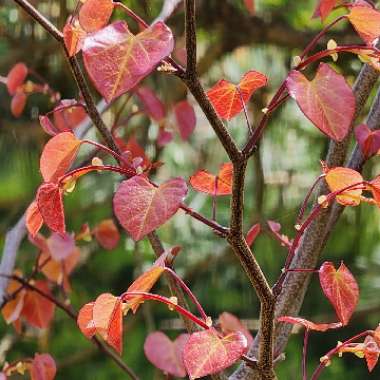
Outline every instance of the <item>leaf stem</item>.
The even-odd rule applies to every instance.
[[[303,380],[307,380],[307,352],[309,336],[309,330],[310,329],[306,328],[304,334],[303,350],[302,363],[302,378]]]

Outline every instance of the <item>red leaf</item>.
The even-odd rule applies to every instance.
[[[193,107],[185,100],[175,104],[174,111],[178,126],[180,134],[182,139],[186,141],[194,131],[196,124],[196,115]]]
[[[15,95],[18,88],[19,87],[23,84],[28,74],[28,70],[27,66],[23,63],[16,63],[9,72],[7,76],[7,88],[10,95]]]
[[[163,224],[168,220],[176,213],[187,193],[187,186],[185,182],[182,178],[175,178],[168,181],[158,187],[153,186],[144,176],[135,176],[122,182],[117,191],[113,201],[115,213],[120,223],[129,233],[136,242],[141,239],[149,233]]]
[[[96,300],[93,309],[93,319],[96,330],[108,344],[116,350],[120,355],[122,352],[122,345],[123,323],[122,319],[123,315],[122,310],[122,300],[118,297],[114,297],[112,294],[106,293],[99,296]]]
[[[76,100],[72,99],[63,99],[58,106],[54,108],[53,113],[54,121],[55,125],[59,132],[71,131],[77,127],[87,116],[84,108]]]
[[[343,140],[349,131],[352,123],[355,111],[355,98],[351,88],[346,82],[343,76],[337,73],[326,64],[322,62],[313,81],[308,81],[304,75],[298,71],[293,70],[289,75],[286,82],[290,94],[297,102],[301,110],[310,121],[325,134],[334,140],[339,141]]]
[[[251,227],[247,234],[246,239],[248,245],[251,246],[254,242],[261,231],[261,227],[260,223],[257,223]]]
[[[380,352],[379,346],[377,345],[376,341],[372,336],[368,335],[365,339],[364,343],[365,345],[364,354],[369,372],[372,372],[375,367],[377,363],[379,358]]]
[[[33,201],[29,206],[26,211],[26,227],[30,235],[33,237],[38,233],[41,228],[43,224],[43,219],[39,211],[38,206],[36,201]]]
[[[335,329],[343,327],[341,322],[335,323],[328,323],[317,324],[315,323],[302,318],[299,318],[287,316],[283,316],[278,318],[279,323],[280,322],[284,322],[292,324],[299,324],[303,326],[307,329],[310,330],[323,332],[326,331],[330,329]]]
[[[93,232],[97,241],[104,249],[111,250],[117,247],[118,243],[120,239],[120,235],[118,230],[115,224],[112,219],[105,219],[95,227]]]
[[[355,128],[355,136],[358,143],[364,156],[368,158],[376,154],[380,149],[380,131],[373,131],[365,124],[361,124]]]
[[[169,131],[165,130],[164,128],[160,128],[159,131],[159,133],[157,139],[157,144],[161,147],[165,146],[166,145],[171,142],[173,138],[173,134]]]
[[[71,23],[67,23],[63,29],[63,33],[64,43],[70,58],[80,52],[83,46],[84,40],[86,33],[79,25],[74,25]]]
[[[325,178],[330,190],[334,192],[341,190],[351,185],[354,185],[363,182],[363,179],[360,173],[352,169],[347,168],[343,167],[338,167],[328,170]],[[362,193],[361,189],[357,190],[348,190],[343,192],[342,195],[338,195],[336,198],[337,202],[345,206],[355,206],[359,205],[361,200],[360,197]]]
[[[35,354],[30,371],[31,376],[31,380],[53,380],[55,377],[57,371],[55,362],[53,358],[48,354]]]
[[[125,151],[129,151],[132,155],[132,159],[138,158],[142,158],[143,161],[141,165],[144,169],[148,168],[151,166],[151,162],[147,156],[146,157],[144,149],[138,144],[138,143],[135,137],[130,137],[127,143],[127,144],[124,145],[123,150]]]
[[[82,27],[85,31],[90,33],[95,32],[105,26],[108,22],[112,14],[114,6],[112,0],[86,0],[86,1],[81,8],[79,14],[79,22]]]
[[[173,35],[170,29],[162,22],[158,22],[148,28],[142,32],[135,36],[129,31],[128,26],[124,21],[118,21],[91,35],[86,38],[83,48],[83,56],[86,69],[94,84],[97,89],[108,102],[128,91],[136,85],[154,69],[158,63],[172,52],[174,45]]]
[[[182,355],[185,346],[189,338],[189,334],[180,334],[173,343],[165,334],[159,331],[157,331],[148,335],[144,344],[144,352],[149,361],[156,367],[164,372],[176,377],[186,377],[186,370],[184,366]]]
[[[24,306],[22,311],[22,315],[27,321],[31,325],[38,328],[48,328],[54,316],[55,304],[49,300],[45,297],[33,290],[28,289],[24,301]],[[43,281],[36,281],[34,286],[51,297],[51,293],[47,282]]]
[[[314,18],[319,17],[320,17],[322,21],[324,21],[332,11],[334,8],[337,2],[337,0],[319,0],[319,2],[316,8],[313,16]]]
[[[347,17],[355,29],[363,40],[369,45],[373,45],[375,41],[380,35],[380,12],[376,10],[371,7],[363,6],[354,6],[351,10]]]
[[[62,234],[66,232],[64,212],[62,197],[62,190],[56,184],[52,183],[45,183],[40,186],[37,193],[37,202],[39,210],[44,221],[47,226],[53,231]]]
[[[16,92],[16,93],[13,97],[11,103],[11,113],[12,113],[14,117],[20,117],[25,107],[27,99],[27,95],[24,92],[20,91],[21,92]]]
[[[164,271],[164,266],[159,265],[155,265],[151,268],[145,272],[141,275],[131,284],[127,290],[127,292],[149,292],[158,280]],[[138,311],[139,306],[143,301],[143,297],[139,296],[128,299],[128,307],[132,310],[134,314]]]
[[[342,262],[338,270],[334,268],[333,264],[329,262],[324,262],[319,271],[320,284],[325,295],[333,306],[340,321],[345,325],[347,325],[357,305],[359,297],[359,288],[355,279],[346,266]]]
[[[243,334],[246,338],[248,347],[250,347],[253,342],[253,338],[250,332],[249,331],[242,323],[237,317],[232,314],[227,312],[223,312],[219,317],[219,322],[221,326],[222,331],[224,335],[227,335],[231,333],[239,332]]]
[[[247,9],[251,15],[254,15],[255,13],[255,0],[244,0],[244,3]]]
[[[218,175],[216,176],[212,174],[205,170],[201,170],[196,173],[190,177],[190,183],[195,190],[206,193],[211,195],[215,195],[219,196],[224,195],[228,195],[232,193],[232,188],[233,166],[231,163],[226,163],[221,165]]]
[[[95,322],[94,324],[93,315],[94,302],[90,302],[92,303],[85,304],[80,310],[78,315],[77,322],[78,326],[83,334],[89,339],[90,339],[95,335],[96,331]]]
[[[259,72],[251,70],[247,72],[242,78],[238,86],[225,80],[221,80],[212,88],[207,93],[209,98],[219,116],[224,119],[229,120],[238,114],[243,111],[243,101],[245,105],[249,100],[254,92],[267,84],[267,77]]]
[[[144,111],[153,119],[158,122],[165,118],[166,114],[165,106],[152,90],[149,87],[141,86],[136,90],[136,94],[140,100],[143,105]]]
[[[70,167],[75,159],[78,151],[81,144],[81,140],[77,139],[73,133],[69,132],[62,132],[51,138],[45,146],[41,155],[40,162],[40,170],[45,182],[55,182],[59,180],[59,178],[63,176]]]
[[[378,207],[380,207],[380,176],[377,176],[375,179],[370,182],[370,191],[372,192],[374,199],[376,202]]]
[[[202,331],[191,334],[191,335],[185,346],[183,354],[184,363],[190,378],[195,379],[222,371],[236,362],[248,349],[247,340],[244,335],[239,332],[230,334],[222,338],[219,337],[214,328]]]

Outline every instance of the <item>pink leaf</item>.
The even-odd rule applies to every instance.
[[[144,176],[136,176],[121,183],[114,198],[114,211],[120,223],[130,234],[135,241],[139,240],[149,233],[163,224],[176,213],[187,193],[187,186],[185,181],[181,178],[175,178],[168,181],[158,187],[153,186]]]
[[[56,364],[53,358],[48,354],[35,354],[30,371],[31,376],[31,380],[52,380],[55,378],[57,370],[56,368]]]
[[[370,157],[376,154],[380,149],[380,131],[371,131],[366,124],[361,124],[355,128],[355,136],[358,143],[363,154],[366,158]]]
[[[293,317],[287,316],[283,316],[278,318],[278,321],[293,324],[299,324],[303,326],[307,329],[310,330],[323,332],[328,330],[331,329],[335,329],[340,328],[343,326],[341,322],[335,323],[327,323],[317,324],[315,323],[302,318]]]
[[[237,317],[232,314],[227,312],[223,312],[219,317],[219,321],[223,334],[227,335],[231,333],[238,332],[240,332],[246,337],[248,346],[249,348],[253,342],[253,338],[250,332],[249,331],[242,323]]]
[[[326,63],[321,63],[313,81],[308,81],[304,75],[298,71],[292,71],[289,75],[286,82],[290,94],[297,102],[302,111],[311,122],[325,134],[334,140],[341,141],[345,138],[350,129],[355,112],[355,99],[352,90],[343,77],[332,69]]]
[[[178,126],[180,134],[182,139],[186,141],[194,131],[196,124],[196,115],[193,107],[185,100],[175,104],[174,111]]]
[[[158,122],[165,118],[166,114],[165,106],[152,90],[149,87],[141,86],[136,90],[136,94],[139,98],[143,106],[145,112],[153,119]]]
[[[254,242],[261,231],[261,227],[260,223],[255,223],[250,229],[247,234],[246,239],[248,245],[251,246]]]
[[[83,47],[83,56],[86,69],[97,89],[108,102],[128,91],[136,85],[154,69],[158,63],[172,52],[174,45],[173,35],[170,29],[162,22],[158,22],[148,28],[142,32],[135,36],[129,31],[128,26],[124,21],[118,21],[87,37]]]
[[[62,261],[69,257],[76,248],[75,240],[73,236],[69,234],[63,234],[53,233],[47,240],[47,246],[52,257],[56,261]]]
[[[159,331],[157,331],[148,335],[144,344],[144,352],[149,361],[155,366],[164,372],[177,377],[186,377],[186,370],[184,366],[182,355],[185,346],[189,338],[189,334],[180,334],[173,343],[165,334]]]

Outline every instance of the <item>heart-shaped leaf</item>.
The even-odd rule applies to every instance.
[[[186,377],[186,370],[184,366],[182,355],[185,346],[189,338],[189,334],[182,334],[177,337],[173,343],[165,334],[159,331],[157,331],[148,335],[144,344],[144,352],[149,361],[156,367],[168,374],[177,377]]]
[[[95,227],[93,231],[95,237],[98,242],[104,249],[109,250],[116,248],[120,239],[120,233],[112,219],[105,219]]]
[[[240,332],[246,337],[248,346],[249,348],[253,342],[253,338],[250,332],[236,316],[232,314],[227,312],[223,312],[219,317],[219,323],[223,334],[227,335],[231,333],[238,332]]]
[[[190,379],[196,379],[219,372],[232,365],[246,352],[248,347],[247,340],[243,334],[239,332],[230,334],[221,338],[215,329],[211,328],[210,329],[194,333],[190,337],[185,346],[183,354],[184,363]]]
[[[347,17],[355,29],[363,40],[369,45],[373,45],[375,41],[380,35],[380,12],[376,10],[369,6],[354,6],[351,10]]]
[[[251,70],[247,72],[242,78],[239,84],[237,85],[225,80],[221,80],[212,88],[207,93],[209,98],[219,116],[224,119],[229,120],[238,114],[243,111],[244,106],[249,100],[254,92],[267,84],[267,77],[259,72]]]
[[[363,180],[362,175],[355,170],[343,167],[337,167],[332,169],[328,170],[325,178],[330,190],[334,192],[347,188],[349,186],[361,183]],[[342,195],[338,195],[336,198],[337,202],[343,205],[348,206],[355,206],[359,205],[361,200],[360,197],[362,193],[361,189],[356,190],[348,190],[343,192]]]
[[[78,151],[81,144],[81,140],[77,139],[73,133],[69,132],[62,132],[50,139],[44,148],[40,158],[40,170],[45,182],[55,182],[59,180],[59,178],[63,176],[70,167],[75,159]]]
[[[196,126],[196,115],[193,107],[185,100],[176,104],[174,108],[174,112],[177,122],[181,138],[186,141],[190,136],[193,132]]]
[[[55,362],[51,355],[47,354],[35,354],[30,370],[31,380],[54,380],[57,371]]]
[[[318,128],[325,134],[334,140],[339,141],[343,140],[349,131],[352,123],[355,112],[355,98],[351,88],[346,82],[343,76],[337,73],[326,64],[321,62],[314,80],[310,81],[299,71],[293,70],[289,75],[286,81],[287,87],[291,96],[296,100],[298,105],[307,118]]]
[[[10,95],[15,95],[17,90],[24,82],[28,74],[28,69],[26,65],[24,63],[20,62],[20,63],[15,64],[9,72],[7,76],[7,88]]]
[[[122,182],[117,191],[113,201],[115,213],[120,223],[129,233],[135,241],[140,240],[149,233],[163,224],[168,220],[176,213],[187,193],[187,186],[185,181],[181,178],[175,178],[168,181],[158,187],[153,186],[144,176],[135,176]]]
[[[123,326],[122,319],[123,315],[122,310],[122,302],[120,298],[108,293],[106,293],[99,296],[96,300],[93,309],[93,319],[96,330],[96,332],[100,334],[104,340],[120,354],[122,353],[122,344]]]
[[[95,32],[105,26],[108,22],[112,14],[114,7],[112,0],[86,0],[82,6],[79,13],[79,22],[81,26],[85,31],[90,33]]]
[[[299,324],[303,326],[307,329],[310,330],[323,332],[328,330],[331,329],[335,329],[340,328],[343,326],[341,322],[333,323],[325,323],[317,324],[315,323],[302,318],[293,317],[287,316],[283,316],[278,318],[278,321],[293,324]]]
[[[81,51],[86,33],[80,26],[69,22],[64,26],[63,31],[64,44],[70,57],[74,56]]]
[[[355,136],[358,143],[364,156],[368,158],[376,154],[380,149],[380,131],[376,130],[377,131],[373,131],[365,124],[361,124],[355,128]]]
[[[47,328],[52,320],[54,316],[55,304],[49,300],[45,297],[33,290],[28,290],[25,296],[24,301],[24,306],[22,311],[22,315],[27,321],[31,325],[38,328]],[[47,295],[52,296],[47,282],[39,280],[35,282],[34,286]]]
[[[45,223],[52,231],[64,234],[66,230],[64,212],[62,197],[62,191],[58,185],[54,183],[45,183],[40,186],[38,190],[36,198],[37,200],[38,208]]]
[[[33,201],[29,206],[26,211],[26,226],[29,233],[33,238],[39,231],[43,224],[43,219],[39,211],[38,206],[36,201]]]
[[[315,17],[320,17],[323,22],[328,16],[334,8],[337,2],[337,0],[319,0],[318,4],[314,12],[313,18],[317,18]]]
[[[129,31],[128,26],[124,21],[118,21],[93,34],[89,35],[85,40],[83,48],[83,56],[86,69],[94,84],[97,89],[108,102],[128,91],[136,85],[154,69],[158,63],[172,52],[174,45],[174,40],[171,30],[162,22],[158,22],[143,31],[137,35],[134,35]]]
[[[201,170],[196,173],[190,177],[190,183],[195,190],[206,193],[212,195],[222,196],[223,195],[228,195],[232,193],[233,164],[229,163],[221,164],[218,175],[216,176],[212,174],[205,170]]]
[[[337,271],[331,262],[324,262],[319,271],[319,278],[322,289],[325,295],[333,306],[340,321],[345,325],[347,325],[355,309],[359,299],[359,287],[354,277],[345,265],[342,262]]]
[[[92,303],[85,304],[80,310],[78,315],[77,322],[78,326],[83,334],[89,339],[90,339],[95,335],[96,331],[95,322],[94,324],[93,315],[94,302],[90,302]]]

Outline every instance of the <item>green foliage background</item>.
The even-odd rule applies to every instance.
[[[322,27],[319,20],[309,20],[316,1],[270,0],[257,0],[257,15],[250,20],[241,0],[201,0],[200,5],[200,57],[204,85],[210,86],[222,77],[235,81],[246,71],[253,68],[267,74],[271,80],[268,88],[256,94],[250,107],[251,116],[256,121],[267,100],[286,75],[292,59],[303,46],[296,47],[292,36],[298,35],[306,40]],[[246,196],[247,209],[245,214],[247,230],[256,221],[275,220],[282,224],[284,232],[292,236],[294,222],[304,195],[320,171],[319,160],[324,157],[328,142],[301,114],[291,100],[276,113],[262,141],[260,152],[249,167]],[[176,268],[197,295],[209,314],[215,319],[222,311],[229,311],[244,319],[255,320],[258,315],[258,302],[233,254],[220,239],[197,222],[180,212],[158,232],[166,247],[181,245],[183,249],[176,263]],[[316,366],[320,357],[339,341],[365,329],[376,327],[379,321],[380,305],[378,295],[380,280],[379,210],[363,204],[358,208],[345,211],[324,252],[323,260],[344,261],[354,273],[360,285],[361,297],[358,311],[350,327],[329,333],[312,335],[309,362],[312,369]],[[38,114],[48,112],[50,105],[44,96],[32,96],[22,117],[14,120],[9,111],[10,99],[3,85],[0,90],[0,247],[8,230],[29,204],[41,180],[38,169],[39,155],[48,137],[38,125]],[[4,76],[15,62],[23,61],[46,78],[53,88],[58,89],[64,98],[75,98],[77,91],[62,53],[57,44],[10,1],[0,0],[0,74]],[[27,331],[26,336],[18,337],[6,356],[8,361],[33,355],[35,351],[52,353],[59,366],[57,379],[122,379],[126,377],[113,363],[94,349],[62,312],[58,311],[50,331]],[[135,244],[124,233],[118,248],[110,252],[103,251],[95,242],[81,245],[83,261],[72,277],[72,304],[77,309],[103,292],[122,293],[136,276],[154,260],[153,252],[146,241]],[[197,108],[198,120],[196,131],[187,143],[178,138],[161,152],[155,152],[153,143],[158,128],[144,118],[136,118],[125,130],[126,136],[134,132],[141,143],[147,142],[147,152],[166,164],[156,174],[158,182],[177,175],[187,178],[199,168],[214,170],[227,159],[207,122]],[[111,197],[118,178],[109,174],[93,174],[80,181],[74,193],[66,197],[65,204],[69,230],[76,231],[87,221],[92,228],[101,220],[112,216]],[[162,378],[144,358],[143,343],[147,332],[162,328],[173,338],[180,331],[167,329],[176,315],[159,304],[145,304],[137,316],[126,317],[123,358],[143,379]],[[254,252],[272,284],[279,275],[286,251],[264,233],[255,243]],[[349,356],[334,360],[321,379],[375,379],[379,377],[380,369],[369,375],[363,360]],[[316,277],[307,294],[301,314],[315,321],[334,321],[334,312],[323,297]],[[279,379],[300,379],[302,334],[294,334],[287,348],[287,359],[278,366]],[[154,74],[146,81],[169,106],[184,96],[184,90],[176,79]],[[74,5],[72,0],[35,1],[39,9],[61,28]],[[259,42],[249,43],[250,37],[236,24],[234,29],[224,24],[235,19],[250,22],[263,22],[273,34],[267,33]],[[147,20],[152,20],[161,8],[162,0],[123,1]],[[25,241],[19,254],[17,265],[26,273],[30,272],[37,251],[31,244]],[[361,64],[355,57],[341,56],[336,66],[353,82]],[[186,203],[205,214],[211,213],[211,200],[191,190]],[[246,126],[242,115],[230,122],[229,129],[242,145],[246,136]],[[183,14],[180,10],[169,21],[180,45],[183,32]],[[218,200],[218,221],[224,225],[228,219],[228,197]],[[370,178],[380,171],[379,159],[375,158],[365,167],[365,177]],[[343,27],[337,32],[343,38],[356,38],[349,27]],[[0,339],[13,333],[12,328],[0,323]],[[103,116],[111,124],[115,106]],[[156,290],[168,295],[165,283],[160,283]],[[230,47],[228,39],[246,42]],[[279,33],[289,31],[289,39]],[[225,9],[234,12],[226,15]]]

